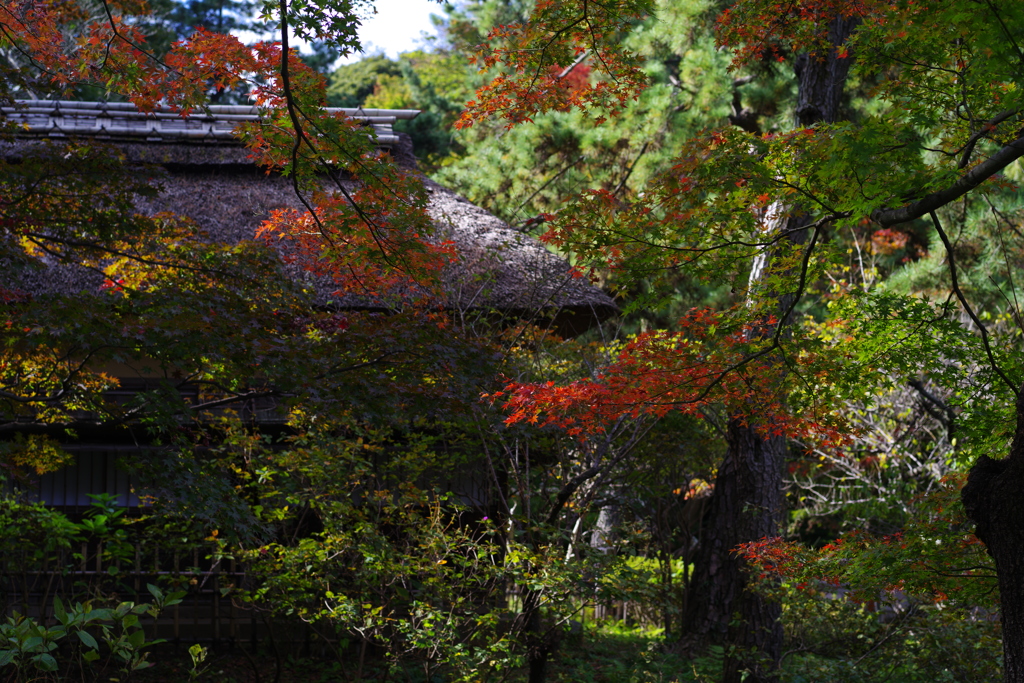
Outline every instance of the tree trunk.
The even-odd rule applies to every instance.
[[[748,590],[742,562],[731,551],[739,544],[779,535],[779,521],[782,511],[782,476],[785,459],[785,439],[778,437],[766,439],[735,418],[728,424],[726,456],[717,478],[711,504],[711,526],[698,553],[696,574],[683,623],[696,643],[723,642],[735,647],[737,656],[726,657],[722,683],[738,683],[747,669],[746,683],[758,683],[775,680],[782,649],[781,607]],[[803,126],[835,122],[843,118],[844,87],[853,59],[839,56],[836,47],[841,46],[857,27],[858,19],[839,17],[829,25],[829,39],[834,48],[827,54],[802,54],[793,65],[798,81],[796,125]],[[752,269],[750,288],[755,291],[770,254],[764,253]],[[779,309],[783,314],[789,307],[791,294],[779,292]],[[805,240],[805,231],[793,230],[788,238],[796,242]],[[794,216],[783,226],[792,229],[796,220],[807,224],[807,216]]]
[[[780,621],[780,606],[747,589],[742,560],[731,551],[740,543],[779,535],[778,523],[782,505],[782,475],[785,458],[785,439],[778,437],[765,439],[752,428],[733,418],[727,428],[728,451],[717,477],[709,511],[710,525],[698,552],[697,573],[691,585],[686,618],[691,634],[699,642],[726,642],[739,648],[741,656],[756,650],[760,654],[755,657],[727,658],[723,683],[739,682],[742,669],[749,667],[753,676],[745,679],[749,683],[772,680],[774,664],[781,656],[782,634]]]
[[[618,505],[607,504],[600,508],[598,517],[591,535],[590,547],[601,554],[606,554],[612,551],[621,522],[621,516]]]
[[[853,60],[850,56],[840,58],[835,47],[826,55],[803,53],[795,60],[794,69],[798,82],[796,125],[807,127],[820,123],[832,123],[845,119],[844,104],[844,88]],[[839,17],[829,24],[829,41],[834,46],[841,46],[850,36],[860,20],[852,17]]]
[[[529,589],[524,596],[521,616],[525,621],[523,632],[527,649],[528,683],[545,683],[549,658],[558,645],[558,630],[553,628],[545,631],[542,623],[540,610],[542,597],[542,591]]]
[[[1018,395],[1016,406],[1017,426],[1009,456],[1006,460],[995,460],[983,455],[970,470],[967,483],[961,495],[968,516],[976,525],[976,534],[985,544],[996,565],[1000,595],[1000,615],[1002,627],[1004,659],[1004,682],[1009,683],[1024,683],[1024,570],[1024,391]]]

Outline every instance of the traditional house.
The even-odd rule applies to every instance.
[[[143,114],[130,104],[62,101],[23,101],[0,109],[5,119],[17,127],[16,137],[0,146],[0,154],[11,160],[28,154],[44,140],[89,139],[112,145],[128,162],[159,176],[160,195],[137,200],[138,211],[149,215],[164,211],[192,219],[217,241],[229,243],[252,238],[258,225],[276,208],[300,206],[289,179],[257,167],[231,131],[238,123],[259,120],[257,109],[247,106],[210,106],[185,118],[167,108]],[[543,245],[450,190],[423,177],[430,198],[428,210],[443,236],[456,244],[458,259],[444,274],[445,301],[438,303],[449,310],[539,321],[567,337],[579,334],[617,311],[612,299],[584,279],[574,277],[565,261],[548,251]],[[41,478],[38,497],[50,505],[75,508],[89,505],[89,493],[111,492],[126,506],[138,505],[127,476],[115,466],[119,451],[137,446],[105,441],[94,433],[88,442],[68,445],[77,454],[77,464]],[[395,121],[416,117],[416,110],[338,110],[366,125],[382,153],[391,154],[400,166],[417,171],[410,138],[393,130]],[[0,284],[35,294],[94,292],[103,285],[103,274],[86,268],[56,265],[43,271],[19,275],[17,281]],[[376,309],[384,305],[364,297],[342,296],[323,285],[321,299],[340,309]],[[124,375],[118,392],[128,396],[146,385],[146,377]]]
[[[129,104],[56,101],[24,101],[0,108],[13,133],[0,143],[0,156],[11,163],[29,157],[48,140],[92,139],[111,146],[141,173],[159,175],[160,194],[136,198],[135,209],[150,216],[162,211],[191,218],[218,242],[230,243],[250,239],[272,209],[299,206],[290,180],[257,167],[231,131],[240,122],[258,120],[258,112],[249,106],[211,106],[185,119],[167,108],[143,114]],[[424,177],[429,196],[429,213],[443,237],[455,243],[459,258],[444,273],[444,300],[436,304],[453,311],[468,312],[501,324],[502,319],[530,319],[550,326],[565,336],[579,334],[617,311],[612,298],[571,272],[569,265],[538,242],[453,192]],[[196,578],[188,602],[176,608],[153,636],[177,640],[194,620],[189,638],[216,641],[257,638],[256,617],[241,612],[218,592],[219,582],[237,581],[241,575],[235,565],[216,567],[196,549],[184,555],[147,555],[136,549],[134,562],[122,568],[124,580],[133,582],[136,599],[146,599],[144,585],[159,575],[178,574],[186,566]],[[91,505],[89,494],[106,493],[119,505],[131,508],[140,504],[128,475],[117,467],[121,455],[144,448],[130,440],[112,437],[103,425],[78,425],[78,438],[65,446],[77,458],[74,464],[40,478],[35,499],[74,514]],[[104,276],[98,270],[52,262],[44,270],[6,272],[0,262],[0,292],[20,290],[31,295],[94,293],[104,285]],[[389,154],[404,168],[417,173],[410,139],[391,128],[397,120],[414,118],[418,112],[410,110],[339,110],[366,125],[368,135],[374,135],[380,153]],[[30,613],[46,613],[49,594],[31,586],[52,584],[41,572],[16,579],[7,557],[2,568],[4,605],[30,605]],[[320,295],[322,305],[343,309],[383,309],[381,302],[334,292],[326,285]],[[80,567],[56,579],[62,583],[101,572],[100,549],[81,546]],[[128,400],[151,380],[125,370],[119,373],[120,387],[110,394]],[[263,418],[273,420],[272,409]]]

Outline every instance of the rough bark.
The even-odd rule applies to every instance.
[[[527,649],[528,683],[545,683],[550,655],[557,649],[559,642],[559,630],[552,628],[545,630],[541,618],[542,590],[530,590],[525,593],[523,600],[523,609],[521,615],[526,620],[524,632]]]
[[[916,201],[898,208],[883,208],[872,212],[871,218],[885,228],[919,218],[952,202],[978,187],[982,183],[1024,155],[1024,136],[1020,136],[972,168],[947,187],[929,194]]]
[[[709,514],[713,522],[698,553],[696,574],[684,621],[690,638],[699,644],[722,641],[738,648],[738,656],[726,658],[722,683],[759,683],[776,680],[782,648],[781,606],[749,590],[741,560],[730,552],[739,544],[779,535],[779,522],[782,510],[782,478],[785,455],[785,439],[777,437],[767,439],[738,419],[729,422],[727,436],[728,450],[716,481]],[[829,26],[829,40],[835,47],[827,54],[803,54],[798,57],[794,66],[798,82],[796,125],[805,126],[840,121],[844,115],[844,86],[854,59],[839,56],[838,50],[857,27],[858,19],[839,17]],[[778,292],[779,311],[788,311],[793,294]],[[806,238],[805,231],[790,230],[790,240],[800,243]],[[794,220],[807,224],[807,216],[794,216],[784,227],[792,229]],[[756,289],[758,276],[752,273],[751,289]],[[744,669],[751,672],[743,679]]]
[[[844,87],[854,60],[849,56],[840,58],[835,47],[826,55],[803,53],[795,60],[794,68],[798,81],[796,124],[805,127],[821,123],[833,123],[844,119]],[[849,37],[860,21],[852,17],[839,17],[829,25],[829,42],[835,46],[841,46]]]
[[[598,517],[591,534],[590,546],[599,553],[606,554],[613,549],[618,530],[621,524],[621,515],[618,505],[608,504],[600,508]]]
[[[753,673],[744,680],[748,683],[773,680],[774,663],[782,656],[781,607],[748,589],[742,560],[732,552],[739,543],[778,535],[782,501],[782,476],[785,457],[785,439],[780,437],[765,439],[752,428],[733,418],[727,428],[728,452],[717,477],[709,511],[710,527],[699,552],[697,573],[691,587],[691,597],[687,604],[687,621],[691,628],[691,635],[704,642],[726,642],[740,649],[741,653],[758,652],[754,657],[728,658],[723,678],[724,683],[739,682],[742,669],[750,667]]]
[[[1009,683],[1024,683],[1024,570],[1024,390],[1018,396],[1016,407],[1016,430],[1009,456],[1004,460],[995,460],[983,455],[970,470],[967,483],[961,495],[968,516],[976,525],[976,534],[985,544],[996,565],[1000,595],[1000,615],[1002,626],[1004,657],[1004,682]]]

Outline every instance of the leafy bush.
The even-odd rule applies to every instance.
[[[794,590],[788,590],[784,604],[784,623],[788,651],[783,663],[783,680],[789,683],[832,681],[836,683],[866,683],[883,680],[899,683],[974,683],[978,681],[1001,680],[1002,643],[999,623],[984,612],[909,603],[883,606],[880,612],[868,611],[870,605],[821,591]]]
[[[59,597],[53,599],[53,613],[58,624],[49,627],[36,620],[16,613],[0,626],[0,673],[11,683],[73,680],[88,680],[102,673],[110,681],[128,681],[134,672],[151,666],[145,649],[164,641],[160,640],[148,641],[140,622],[140,616],[147,615],[156,618],[162,609],[180,603],[185,592],[165,593],[150,583],[148,590],[154,599],[152,603],[123,602],[113,608],[94,608],[91,602],[78,603],[66,608]],[[117,677],[110,677],[115,669]]]

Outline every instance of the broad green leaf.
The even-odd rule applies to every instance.
[[[62,601],[59,597],[54,597],[54,615],[62,625],[67,625],[69,618]]]
[[[138,629],[128,634],[127,640],[130,645],[137,650],[143,647],[145,640],[145,634],[142,629]]]
[[[55,671],[59,668],[56,660],[51,654],[46,653],[35,656],[33,660],[38,668],[44,671]]]
[[[93,636],[87,632],[83,630],[77,632],[77,634],[82,643],[86,646],[94,650],[98,650],[99,646],[97,642]]]

